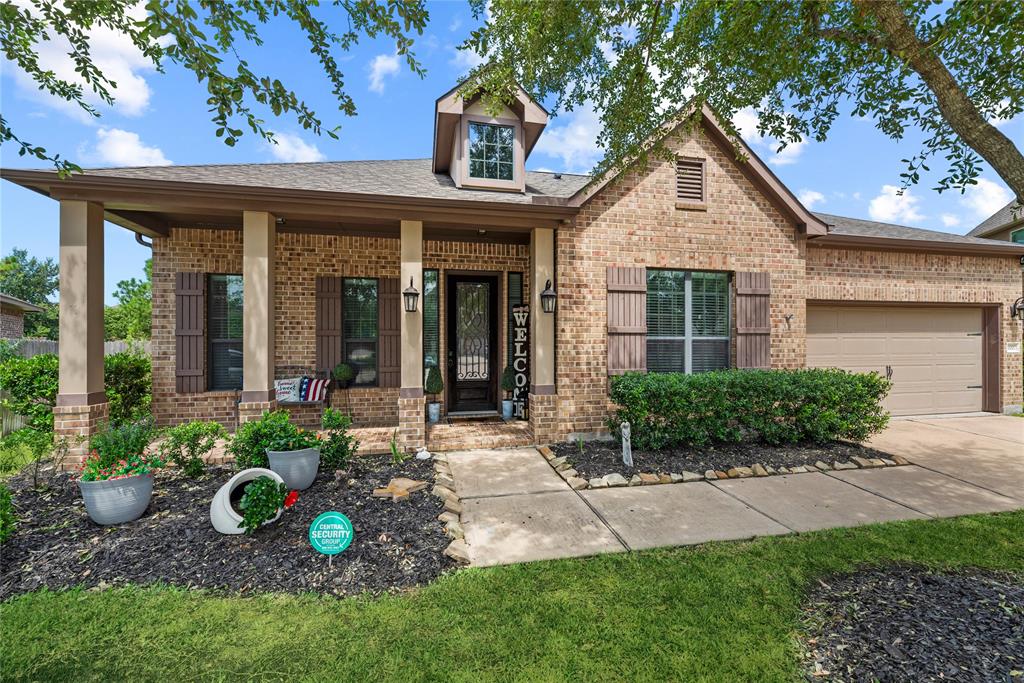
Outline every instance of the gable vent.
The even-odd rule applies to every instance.
[[[705,191],[705,184],[704,161],[696,159],[678,158],[676,162],[676,198],[680,201],[694,203],[702,203],[706,202]]]

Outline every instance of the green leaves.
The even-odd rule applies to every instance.
[[[242,521],[241,525],[246,534],[253,534],[260,526],[274,518],[278,511],[283,507],[287,491],[286,486],[282,483],[278,483],[266,476],[261,476],[247,484],[239,506],[242,512]]]
[[[165,460],[181,467],[185,475],[194,478],[201,476],[205,470],[205,464],[202,458],[215,448],[217,440],[227,435],[223,426],[216,422],[192,421],[167,429],[164,440],[160,443],[160,453]]]

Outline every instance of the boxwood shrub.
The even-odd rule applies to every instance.
[[[618,407],[608,424],[616,438],[620,437],[619,426],[624,420],[630,422],[632,446],[638,449],[658,449],[679,446],[700,446],[752,439],[775,445],[809,442],[821,443],[841,439],[859,442],[882,430],[890,417],[880,404],[892,385],[877,373],[853,373],[836,369],[804,369],[800,370],[726,370],[690,375],[675,373],[628,374],[611,379],[611,399]]]

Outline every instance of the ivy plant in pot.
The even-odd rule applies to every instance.
[[[319,441],[315,433],[303,430],[291,422],[287,411],[266,412],[258,419],[240,425],[228,447],[228,452],[234,455],[236,466],[240,468],[267,467],[280,475],[288,489],[304,490],[309,487],[315,479],[320,463]]]
[[[210,511],[211,523],[217,531],[223,534],[253,533],[258,528],[277,520],[285,510],[293,505],[298,498],[298,494],[295,490],[289,491],[278,474],[266,468],[249,468],[237,473],[217,491],[211,504]]]
[[[432,401],[428,403],[427,407],[428,421],[432,424],[436,424],[440,419],[440,410],[441,404],[437,400],[437,396],[444,391],[444,384],[439,370],[435,365],[428,368],[424,390],[427,394],[433,397]]]
[[[511,420],[513,416],[513,406],[512,393],[515,388],[515,374],[512,366],[506,366],[502,372],[501,381],[501,388],[504,393],[504,398],[502,401],[502,416],[505,421]]]
[[[145,452],[157,432],[151,419],[117,426],[103,425],[90,442],[90,453],[79,469],[78,483],[88,515],[96,523],[102,525],[120,524],[138,519],[148,507],[153,492],[153,471],[164,464],[162,458]]]

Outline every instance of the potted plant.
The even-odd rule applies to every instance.
[[[211,504],[210,511],[211,523],[218,532],[225,534],[251,533],[261,526],[277,520],[285,510],[295,503],[299,494],[293,490],[289,492],[279,474],[264,468],[250,468],[237,473],[217,491]]]
[[[343,362],[336,365],[332,371],[332,375],[338,389],[343,390],[347,389],[354,379],[356,374],[352,366]],[[348,397],[347,392],[344,395],[346,406],[346,411],[348,411]]]
[[[320,463],[319,441],[315,433],[306,431],[293,424],[287,411],[266,412],[257,420],[247,422],[239,426],[228,447],[228,452],[234,455],[236,466],[240,468],[267,467],[281,476],[287,488],[302,490],[308,488],[315,479]]]
[[[96,523],[102,525],[120,524],[138,519],[149,505],[153,488],[153,471],[165,464],[159,457],[146,454],[145,451],[156,432],[151,419],[114,427],[104,425],[90,442],[91,451],[79,470],[78,483],[88,515]]]
[[[439,423],[441,403],[436,400],[438,394],[444,392],[444,384],[439,370],[435,365],[428,368],[424,390],[426,393],[434,398],[427,406],[428,419],[431,424]]]
[[[512,366],[506,366],[502,372],[501,381],[501,389],[503,390],[505,397],[502,401],[502,416],[504,420],[508,421],[512,419],[513,415],[513,408],[512,393],[515,388],[515,374]]]

